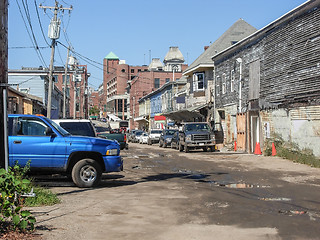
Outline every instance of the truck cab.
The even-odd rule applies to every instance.
[[[44,117],[32,115],[10,114],[8,117],[8,134],[9,156],[9,166],[16,164],[24,167],[29,161],[31,171],[54,173],[63,173],[71,175],[74,183],[80,187],[91,187],[97,185],[101,178],[102,172],[118,172],[123,170],[123,161],[120,155],[120,145],[115,141],[92,137],[73,136],[53,121]]]
[[[189,122],[183,124],[182,128],[179,132],[179,150],[181,151],[185,150],[185,152],[189,152],[190,149],[203,149],[203,151],[208,151],[208,147],[212,153],[215,149],[215,137],[214,133],[211,129],[209,124],[205,122]]]

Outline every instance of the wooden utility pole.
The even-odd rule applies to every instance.
[[[49,33],[48,31],[49,36],[52,40],[51,47],[51,58],[49,70],[49,83],[48,90],[47,111],[47,117],[51,119],[51,111],[52,99],[53,79],[54,59],[55,47],[56,43],[56,39],[58,39],[60,34],[60,20],[58,20],[57,15],[58,15],[58,11],[63,10],[67,10],[71,11],[72,10],[72,6],[69,8],[63,8],[62,6],[58,6],[58,1],[55,1],[55,5],[54,7],[48,6],[44,6],[40,5],[39,7],[45,9],[53,9],[54,11],[54,16],[52,20],[51,21],[49,28]]]
[[[0,167],[2,168],[7,167],[8,163],[8,146],[7,141],[8,143],[7,132],[7,116],[6,112],[7,108],[7,84],[8,80],[7,76],[8,70],[8,0],[0,0]]]

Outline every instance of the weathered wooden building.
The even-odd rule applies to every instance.
[[[258,142],[263,150],[266,139],[278,134],[286,141],[295,142],[301,149],[310,148],[316,156],[320,156],[320,150],[319,146],[320,140],[320,0],[310,0],[296,8],[239,42],[212,57],[215,69],[215,92],[214,96],[215,106],[215,121],[224,127],[225,144],[237,142],[240,149],[253,153]]]

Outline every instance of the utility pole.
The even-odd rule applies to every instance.
[[[1,18],[0,25],[0,168],[6,168],[7,170],[8,164],[8,147],[7,126],[7,112],[6,114],[7,106],[7,86],[8,78],[7,80],[8,64],[8,0],[0,0],[0,20]]]
[[[64,73],[65,78],[64,85],[63,98],[64,96],[63,101],[63,118],[66,118],[66,94],[67,90],[66,92],[67,86],[67,77],[68,67],[69,55],[70,51],[70,47],[68,47],[67,54],[67,58],[65,68],[65,75]]]
[[[39,8],[48,9],[53,9],[54,11],[54,16],[50,23],[49,28],[48,35],[51,40],[52,38],[51,49],[51,58],[49,70],[49,83],[48,90],[47,111],[47,117],[51,119],[51,115],[52,95],[53,83],[52,79],[53,79],[54,59],[55,47],[56,43],[56,39],[58,39],[60,34],[60,20],[58,20],[57,15],[58,15],[58,11],[63,10],[67,10],[71,11],[72,10],[72,6],[69,8],[63,8],[62,6],[58,6],[58,1],[55,1],[55,6],[53,7],[49,6],[45,6],[39,5]]]

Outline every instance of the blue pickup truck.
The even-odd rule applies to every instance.
[[[51,173],[63,173],[71,175],[73,182],[79,187],[92,187],[97,185],[100,181],[103,172],[118,172],[123,170],[123,161],[120,155],[120,145],[115,141],[92,137],[73,136],[53,121],[45,117],[32,115],[17,115],[13,114],[8,116],[8,133],[9,155],[9,165],[12,166],[16,163],[23,166],[29,162],[31,171],[43,171]]]

